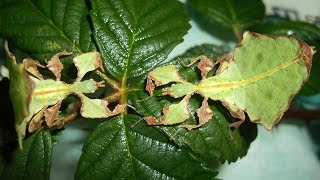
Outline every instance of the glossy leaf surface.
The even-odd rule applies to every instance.
[[[72,50],[76,54],[91,51],[95,49],[91,38],[91,32],[87,17],[88,10],[86,6],[85,0],[79,0],[75,1],[71,0],[55,0],[43,1],[21,0],[2,0],[0,3],[0,31],[2,35],[15,41],[18,47],[22,49],[32,56],[32,57],[42,61],[49,59],[55,54],[64,50],[71,52]]]
[[[208,179],[212,178],[217,174],[213,171],[205,168],[203,163],[202,166],[200,161],[195,159],[185,150],[176,148],[175,146],[169,144],[166,137],[153,128],[147,128],[139,116],[129,115],[122,118],[118,117],[107,120],[96,128],[83,147],[83,153],[80,159],[76,175],[76,179],[163,179],[188,179],[201,178]]]
[[[41,130],[27,138],[23,143],[24,149],[20,150],[16,144],[6,144],[6,147],[1,147],[0,169],[1,169],[0,175],[1,179],[49,179],[50,175],[51,160],[52,154],[52,150],[55,139],[48,131]]]
[[[135,1],[129,0],[91,0],[93,10],[91,13],[94,31],[94,36],[101,54],[104,60],[105,68],[115,77],[120,80],[121,79],[133,78],[139,76],[144,75],[150,70],[165,60],[168,54],[178,43],[182,42],[182,36],[185,35],[189,27],[186,14],[184,12],[182,4],[176,1],[168,0],[157,0],[147,1],[139,0]]]
[[[208,31],[213,33],[218,36],[226,33],[226,31],[233,31],[237,33],[237,31],[243,31],[264,17],[265,9],[263,2],[260,0],[244,0],[240,1],[234,0],[188,0],[187,4],[192,14],[194,14],[199,23]]]

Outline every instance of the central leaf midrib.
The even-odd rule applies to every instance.
[[[165,172],[162,170],[158,168],[153,167],[152,164],[146,162],[136,156],[132,156],[134,159],[140,162],[151,169],[157,171],[159,173],[168,177],[174,178],[178,178],[180,177],[175,176],[171,174],[170,175]],[[145,138],[149,138],[147,139],[150,140],[154,142],[155,141],[159,143],[163,144],[163,142],[155,140],[138,132],[133,129],[131,129],[131,132],[139,136],[141,136]],[[165,146],[170,146],[169,144],[165,144]],[[172,171],[174,171],[173,169]]]
[[[102,151],[90,162],[87,162],[88,165],[87,166],[85,170],[79,171],[77,169],[77,176],[85,176],[88,170],[88,167],[94,167],[96,162],[100,162],[103,157],[102,156],[106,154],[109,150],[108,147],[112,144],[109,142],[113,142],[118,136],[121,136],[118,134],[121,134],[120,130],[116,130],[118,131],[115,131],[112,137],[107,144],[107,146],[103,147]],[[92,144],[92,141],[97,141],[95,140],[101,138],[103,132],[100,132],[96,134],[90,135],[94,137],[92,137],[88,142],[89,145]],[[85,152],[87,151],[86,147],[83,147],[85,148],[81,151]],[[99,130],[101,130],[100,128]],[[92,135],[96,135],[94,136]]]
[[[58,88],[52,87],[54,88],[47,88],[47,90],[42,89],[38,91],[34,91],[32,94],[32,96],[42,96],[46,95],[55,94],[60,92],[67,93],[71,92],[70,87],[71,86],[66,86],[64,87]]]
[[[298,56],[289,61],[269,70],[255,76],[251,77],[250,78],[238,81],[225,82],[219,83],[215,82],[211,83],[206,83],[203,85],[204,84],[200,82],[199,86],[196,88],[201,91],[210,88],[215,88],[220,90],[223,89],[228,89],[238,87],[245,86],[252,83],[256,82],[264,78],[271,76],[271,75],[280,71],[288,67],[293,64],[297,63],[300,59],[298,58],[301,56]],[[215,78],[215,75],[214,77],[206,79],[210,81],[210,79]]]
[[[235,24],[236,20],[236,14],[234,10],[234,6],[233,8],[232,3],[230,3],[230,0],[226,0],[227,3],[229,7],[228,9],[229,9],[231,16],[232,25],[231,23],[232,28],[238,29],[237,25]]]
[[[39,11],[40,13],[47,21],[56,31],[62,35],[62,37],[64,37],[70,44],[74,44],[74,46],[73,46],[78,52],[83,53],[81,49],[77,46],[76,46],[74,42],[70,39],[69,38],[61,29],[59,29],[57,25],[53,23],[53,21],[44,14],[33,2],[29,0],[28,2],[36,9],[37,9],[38,13]]]
[[[133,170],[135,169],[133,163],[133,156],[131,152],[128,140],[129,136],[127,128],[124,121],[124,118],[128,116],[124,116],[123,113],[120,117],[122,122],[121,128],[122,128],[126,137],[125,138],[125,145],[128,151],[129,159],[131,165]],[[137,179],[136,173],[134,170],[133,173],[135,178],[133,179]]]
[[[38,133],[41,133],[42,132],[39,132],[35,134],[35,136],[32,140],[32,142],[28,150],[26,164],[25,163],[24,174],[23,179],[25,179],[28,175],[27,171],[28,165],[30,161],[30,154],[33,146],[36,141],[37,135],[38,137]]]
[[[123,85],[127,86],[126,85],[127,76],[128,72],[129,66],[131,59],[133,48],[133,46],[135,42],[135,37],[137,36],[135,36],[137,25],[137,21],[138,20],[134,19],[135,20],[134,24],[133,33],[132,31],[131,41],[128,52],[127,57],[125,60],[125,64],[124,68],[125,67],[122,79],[123,83]]]

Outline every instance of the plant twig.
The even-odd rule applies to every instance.
[[[284,114],[283,118],[285,119],[286,118],[297,118],[308,121],[313,120],[320,120],[320,110],[302,110],[294,109],[290,109]]]

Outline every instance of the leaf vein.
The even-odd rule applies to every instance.
[[[70,37],[67,36],[63,30],[58,28],[58,26],[49,19],[50,18],[46,16],[31,0],[27,1],[36,9],[38,10],[47,21],[50,25],[51,24],[56,31],[61,34],[61,36],[65,38],[70,44],[74,44],[72,40],[71,41]],[[81,53],[82,53],[81,49],[77,46],[74,46],[78,52],[79,51]],[[54,1],[50,1],[51,3]],[[52,8],[52,5],[51,6]]]

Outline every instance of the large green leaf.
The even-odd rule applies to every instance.
[[[316,51],[320,51],[320,46],[319,42],[320,38],[320,29],[318,26],[304,22],[296,21],[278,21],[274,22],[267,22],[255,27],[253,30],[260,33],[276,35],[283,35],[290,34],[295,36],[305,41],[316,48]],[[319,79],[320,73],[320,53],[317,52],[313,58],[312,67],[310,74],[309,80],[302,89],[300,93],[302,95],[312,95],[320,93],[320,77]]]
[[[213,34],[219,36],[222,34],[230,35],[227,31],[233,31],[238,34],[239,37],[240,32],[253,25],[257,21],[264,17],[265,9],[264,5],[261,0],[241,0],[243,1],[235,0],[188,0],[187,3],[188,7],[203,27],[210,32],[215,33]],[[228,39],[231,37],[222,37]]]
[[[87,9],[85,0],[48,0],[44,1],[24,0],[0,0],[0,34],[5,37],[14,40],[18,47],[25,51],[33,57],[42,60],[50,58],[55,54],[64,50],[73,51],[76,53],[91,51],[95,48],[91,39],[91,32],[89,24],[87,20]]]
[[[185,35],[189,27],[186,14],[181,3],[171,0],[150,0],[146,1],[142,0],[91,0],[93,11],[91,11],[91,15],[94,31],[94,36],[103,59],[105,59],[105,68],[116,78],[125,80],[129,77],[130,78],[144,75],[150,70],[166,59],[167,55],[178,43],[182,42],[182,36]],[[135,83],[133,80],[131,83]]]
[[[76,175],[76,179],[193,179],[197,178],[202,179],[212,179],[216,174],[215,172],[206,168],[199,160],[195,159],[185,150],[176,148],[176,147],[167,143],[167,138],[152,127],[147,127],[140,117],[131,115],[121,117],[117,117],[107,120],[96,128],[83,147],[83,153],[80,159]]]
[[[55,141],[54,137],[47,131],[41,130],[34,134],[28,138],[23,142],[24,149],[20,150],[16,144],[6,145],[1,147],[0,169],[1,171],[1,179],[49,179],[50,175],[51,159],[52,155],[52,151],[53,145]]]
[[[181,147],[185,147],[191,150],[191,152],[199,157],[208,161],[212,160],[216,158],[221,162],[227,161],[232,162],[245,155],[250,144],[255,139],[257,131],[256,125],[248,123],[240,128],[232,131],[228,127],[228,123],[238,121],[233,118],[223,109],[221,105],[216,104],[211,106],[211,108],[215,115],[214,119],[204,126],[200,128],[189,131],[179,127],[160,127],[159,131],[162,131],[176,144]],[[220,47],[213,45],[206,44],[194,47],[190,49],[183,54],[170,61],[177,66],[182,77],[189,82],[198,82],[200,75],[200,73],[195,64],[188,68],[183,66],[182,63],[187,64],[193,58],[201,55],[205,55],[214,61],[229,50],[224,47]],[[162,97],[148,97],[146,93],[141,90],[139,91],[133,91],[129,93],[130,104],[135,107],[137,112],[144,116],[148,116],[152,115],[157,117],[161,117],[161,109],[165,106],[171,104]],[[200,106],[200,102],[196,99],[191,99],[191,106],[190,111],[195,114],[197,107]],[[188,121],[190,123],[196,123],[196,119],[193,115]],[[212,70],[211,74],[215,72]]]

